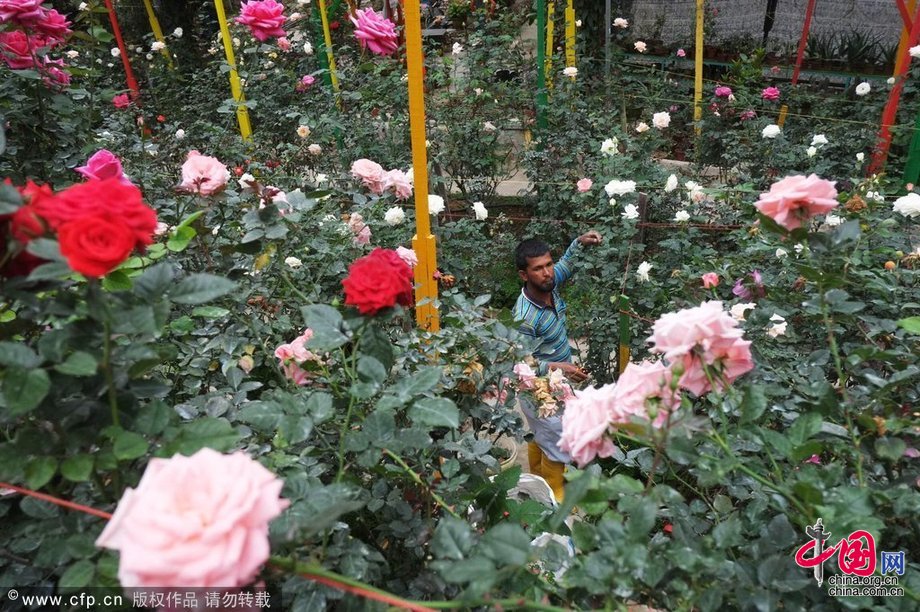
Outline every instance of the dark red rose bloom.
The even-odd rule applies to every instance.
[[[33,239],[44,235],[46,231],[45,226],[41,219],[35,212],[33,208],[27,205],[20,208],[10,216],[10,233],[17,242],[24,245]]]
[[[383,309],[399,304],[405,306],[411,306],[413,299],[412,269],[392,250],[375,248],[370,254],[357,260],[350,265],[348,277],[342,281],[346,296],[345,304],[357,306],[360,313],[372,315]]]
[[[30,203],[33,208],[48,224],[53,230],[59,230],[63,224],[88,216],[107,216],[121,221],[132,230],[135,237],[135,245],[140,248],[152,243],[157,222],[156,213],[142,201],[142,194],[136,185],[122,182],[119,178],[109,178],[102,180],[90,180],[84,183],[73,185],[52,197],[43,197]]]
[[[66,258],[71,269],[88,277],[102,277],[126,260],[134,248],[136,239],[134,230],[116,216],[97,214],[85,216],[65,223],[57,230],[61,254]]]

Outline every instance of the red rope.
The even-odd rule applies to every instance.
[[[791,81],[792,86],[797,84],[806,46],[812,18],[814,11],[816,0],[809,0],[806,10],[803,28],[798,47],[796,61]]]
[[[746,227],[743,225],[720,224],[669,223],[656,222],[639,222],[636,227],[669,228],[675,228],[692,227],[700,229],[718,231],[729,231]],[[470,216],[465,213],[456,213],[444,212],[439,215],[451,218],[467,218]],[[505,215],[504,219],[515,221],[534,221],[534,217],[518,217]],[[564,223],[566,220],[540,218],[539,220],[554,223]],[[581,221],[577,219],[570,219],[569,222],[574,221]]]
[[[132,98],[136,101],[139,96],[139,88],[129,61],[128,54],[128,50],[124,42],[112,2],[112,0],[104,0],[107,8],[114,35],[117,42],[126,76],[128,86],[132,93]]]
[[[39,499],[60,506],[73,510],[75,510],[101,518],[108,520],[113,516],[109,513],[86,506],[51,496],[46,494],[16,486],[5,482],[0,482],[0,489],[11,489],[21,494]]]

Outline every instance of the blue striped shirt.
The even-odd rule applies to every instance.
[[[571,362],[571,354],[566,327],[566,305],[559,292],[560,288],[574,274],[574,261],[580,249],[580,243],[575,239],[565,253],[554,265],[555,286],[552,293],[554,306],[549,306],[532,300],[523,288],[512,312],[515,321],[520,322],[519,331],[523,334],[540,340],[540,345],[533,351],[533,357],[538,361],[538,375],[546,375],[549,362]]]

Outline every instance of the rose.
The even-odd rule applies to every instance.
[[[387,224],[391,226],[399,225],[405,221],[405,213],[401,207],[396,206],[388,209],[385,213],[384,219]]]
[[[624,18],[618,17],[613,20],[613,26],[618,27],[624,29],[628,27],[628,21]]]
[[[395,251],[375,248],[370,254],[357,260],[351,264],[348,276],[342,282],[346,298],[344,303],[356,306],[361,314],[373,315],[383,309],[392,307],[397,304],[405,306],[411,305],[413,296],[412,277],[412,270]]]
[[[52,60],[46,55],[43,59],[43,64],[41,72],[43,73],[43,81],[46,86],[50,88],[67,87],[70,83],[71,77],[70,73],[64,70],[64,62],[62,59]]]
[[[44,12],[40,20],[36,22],[34,27],[36,31],[48,37],[48,42],[51,46],[55,46],[63,42],[66,37],[72,32],[68,29],[71,23],[60,13],[55,9],[51,9]]]
[[[108,215],[88,215],[63,224],[58,230],[58,238],[60,250],[71,269],[88,277],[102,277],[126,260],[135,246],[135,236],[131,228],[121,220]]]
[[[668,112],[653,113],[653,124],[657,129],[661,130],[666,128],[669,126],[671,118]]]
[[[371,52],[380,55],[391,55],[398,49],[398,40],[394,23],[376,13],[372,7],[367,9],[358,9],[350,19],[355,26],[355,35],[362,49],[369,48]]]
[[[41,5],[43,0],[3,0],[0,4],[0,23],[12,22],[19,25],[30,25],[36,23],[43,15],[45,11]]]
[[[230,176],[228,168],[214,157],[201,155],[197,150],[191,150],[181,169],[182,179],[177,189],[207,196],[220,192],[225,188]]]
[[[383,194],[387,187],[387,174],[379,164],[368,159],[363,158],[357,160],[352,164],[351,171],[353,177],[360,178],[365,186],[373,193],[377,195]]]
[[[562,70],[563,75],[574,79],[578,73],[578,68],[572,66],[568,67]]]
[[[780,92],[778,88],[771,86],[763,89],[761,95],[762,99],[770,101],[775,101],[779,100],[780,96]]]
[[[605,187],[605,191],[609,197],[620,195],[623,195],[635,192],[636,188],[636,181],[611,179]]]
[[[640,53],[645,53],[647,49],[647,45],[645,42],[641,41],[636,41],[634,44],[634,49]]]
[[[405,200],[412,196],[413,186],[405,172],[398,169],[392,169],[386,173],[385,180],[388,188],[392,188],[398,200]]]
[[[285,37],[281,37],[277,39],[278,48],[284,52],[290,52],[292,48],[292,44],[290,40]]]
[[[112,101],[114,106],[118,109],[124,109],[130,106],[131,102],[127,94],[120,94],[113,97]]]
[[[680,405],[679,393],[670,389],[672,371],[661,362],[644,361],[640,364],[630,363],[620,375],[615,386],[611,400],[611,420],[613,424],[628,424],[638,417],[641,420],[651,420],[653,427],[660,428],[667,422],[669,413]],[[654,403],[657,410],[656,416],[652,420],[649,410],[649,403]]]
[[[428,194],[428,207],[430,215],[435,215],[439,214],[445,210],[445,205],[443,197],[433,194]]]
[[[580,391],[575,391],[575,397],[565,402],[565,409],[561,418],[562,431],[557,446],[563,451],[570,454],[573,459],[581,468],[596,457],[611,457],[617,448],[606,434],[612,423],[613,408],[612,403],[614,385],[610,384],[599,388],[589,387]]]
[[[240,13],[235,22],[247,26],[254,37],[261,42],[273,37],[283,37],[287,34],[282,28],[285,22],[283,12],[285,7],[274,0],[251,0],[241,5]]]
[[[397,255],[407,264],[414,269],[418,264],[418,258],[414,250],[399,246],[396,250]]]
[[[781,131],[782,131],[779,125],[773,124],[769,124],[763,128],[762,133],[762,137],[766,139],[773,139],[780,135]]]
[[[837,207],[835,183],[820,178],[814,173],[807,177],[799,175],[786,177],[772,185],[768,193],[761,194],[755,206],[761,213],[771,218],[777,223],[788,230],[793,230],[801,226],[803,222],[819,214],[824,214]]]
[[[124,181],[129,182],[124,174],[121,162],[119,158],[111,152],[105,149],[101,149],[95,153],[87,160],[86,165],[76,168],[76,171],[86,178],[90,179],[103,180],[109,178],[114,178]]]
[[[756,117],[756,111],[749,109],[739,114],[739,120],[746,121],[752,119]]]
[[[893,212],[897,212],[906,217],[916,218],[916,217],[920,216],[920,194],[914,193],[912,192],[895,200],[893,207]]]
[[[32,239],[40,237],[44,235],[46,231],[45,225],[40,217],[35,211],[33,207],[27,205],[19,208],[13,214],[9,216],[10,221],[9,232],[13,239],[23,245],[28,244]]]
[[[523,389],[532,389],[534,388],[537,375],[527,363],[518,363],[513,368],[513,372],[517,375],[520,386]]]
[[[871,85],[867,82],[862,82],[856,86],[855,91],[856,95],[860,96],[864,96],[871,92]]]
[[[101,180],[92,179],[84,183],[73,185],[51,197],[34,197],[30,204],[52,229],[57,230],[66,223],[88,216],[103,216],[110,219],[117,219],[129,228],[133,233],[135,246],[140,248],[152,243],[157,221],[156,213],[143,202],[140,190],[132,184],[113,178]]]
[[[488,218],[488,211],[485,206],[483,202],[479,201],[473,203],[472,208],[476,219],[481,221]]]
[[[168,459],[151,459],[136,489],[126,489],[111,519],[96,542],[96,546],[120,550],[118,577],[122,587],[162,587],[168,585],[195,587],[238,587],[250,583],[269,555],[268,524],[288,506],[289,502],[279,497],[284,482],[242,451],[226,455],[205,447],[189,457],[175,455]]]
[[[714,288],[718,286],[720,282],[720,279],[717,273],[713,272],[709,272],[702,275],[701,280],[702,278],[703,287],[707,289]]]
[[[355,246],[363,246],[369,244],[372,236],[371,229],[365,225],[355,234],[354,241]]]
[[[19,70],[28,69],[34,66],[34,61],[30,47],[34,47],[37,45],[32,44],[34,37],[30,38],[23,32],[19,30],[5,32],[0,32],[0,59],[13,70]]]
[[[581,178],[576,184],[577,189],[579,193],[585,193],[589,191],[593,185],[593,181],[589,178]]]
[[[682,58],[686,56],[686,53],[684,49],[683,48],[679,48],[676,52],[676,56]]]
[[[716,97],[728,98],[729,96],[734,95],[730,87],[724,86],[716,86],[714,93]]]

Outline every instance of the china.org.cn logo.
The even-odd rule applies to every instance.
[[[837,597],[860,596],[904,596],[898,577],[905,573],[905,555],[903,551],[893,552],[881,551],[877,557],[874,535],[864,530],[854,531],[833,545],[828,545],[832,533],[826,531],[821,518],[812,526],[807,526],[805,530],[810,540],[798,548],[795,554],[795,563],[801,567],[813,569],[813,575],[819,587],[824,583],[824,563],[836,555],[838,567],[841,573],[831,575],[828,580],[828,594]]]

